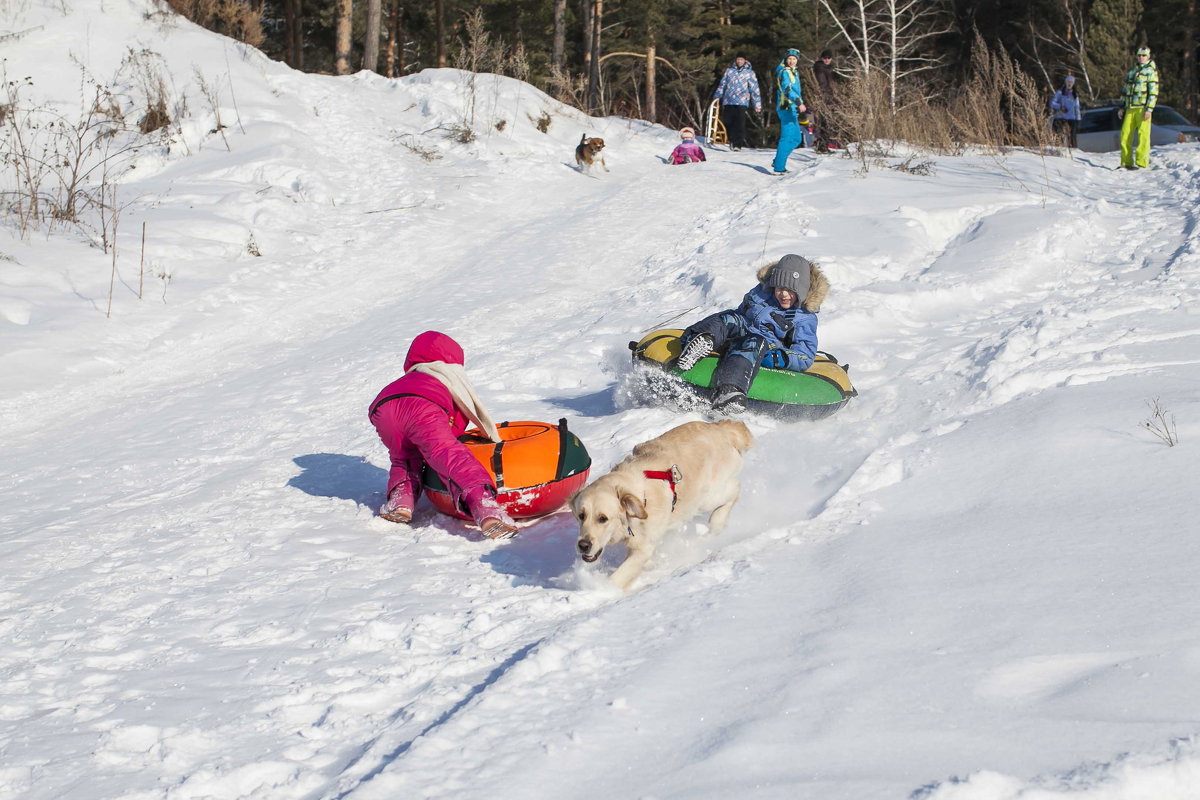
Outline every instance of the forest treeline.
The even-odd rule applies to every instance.
[[[1161,102],[1197,118],[1197,0],[670,0],[200,0],[165,0],[172,8],[205,26],[258,46],[268,55],[303,71],[342,74],[368,69],[390,78],[444,66],[505,74],[528,81],[565,102],[594,114],[618,114],[676,126],[699,123],[722,72],[736,54],[746,56],[755,66],[767,105],[774,100],[773,70],[786,47],[800,48],[808,65],[826,48],[834,54],[834,68],[847,85],[865,81],[872,90],[847,93],[870,103],[879,98],[895,112],[911,105],[953,107],[956,93],[979,79],[979,67],[999,58],[1045,98],[1066,74],[1075,74],[1085,103],[1116,97],[1137,46],[1150,45],[1161,76]],[[768,107],[756,125],[769,126],[773,120]]]

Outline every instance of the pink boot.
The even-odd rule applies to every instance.
[[[392,522],[405,524],[410,523],[413,515],[412,508],[414,504],[409,494],[402,491],[402,487],[398,486],[379,510],[379,517]]]
[[[518,529],[513,521],[495,499],[494,491],[489,487],[480,487],[465,494],[463,498],[474,520],[483,534],[489,538],[511,538],[516,535]]]

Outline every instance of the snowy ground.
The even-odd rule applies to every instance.
[[[1200,636],[1194,489],[1200,482],[1199,147],[1157,148],[1148,172],[1116,171],[1117,155],[935,157],[930,177],[797,151],[789,177],[770,176],[768,151],[711,152],[708,164],[666,167],[674,133],[626,119],[590,119],[515,81],[436,70],[396,81],[302,75],[186,23],[163,24],[143,0],[60,3],[26,0],[3,9],[7,77],[31,75],[39,98],[77,108],[80,63],[107,77],[132,46],[157,52],[192,113],[172,147],[144,151],[123,187],[117,287],[106,319],[111,259],[76,230],[19,237],[10,223],[0,239],[0,798],[67,800],[502,798],[1062,800],[1183,800],[1200,792]],[[820,326],[821,346],[849,363],[860,396],[832,418],[802,425],[755,418],[742,500],[720,538],[689,526],[626,597],[604,584],[615,555],[587,568],[575,558],[573,520],[559,513],[497,543],[422,504],[412,529],[377,520],[387,458],[364,414],[376,391],[396,376],[411,337],[433,327],[463,342],[471,376],[497,419],[568,420],[590,449],[598,476],[637,443],[689,418],[627,402],[628,341],[672,318],[683,323],[736,302],[759,264],[790,251],[819,260],[834,283]],[[610,172],[587,178],[572,168],[580,134],[604,136]],[[1178,420],[1176,448],[1138,427],[1154,398]],[[228,150],[197,87],[197,74],[219,89]],[[465,145],[444,135],[467,122],[478,137]],[[137,299],[143,221],[146,225],[143,299]]]

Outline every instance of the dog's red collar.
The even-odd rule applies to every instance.
[[[664,470],[660,471],[652,470],[645,470],[643,473],[646,478],[650,479],[667,481],[671,490],[672,496],[672,512],[673,512],[677,502],[676,484],[682,481],[682,473],[676,465],[672,465],[670,470]]]

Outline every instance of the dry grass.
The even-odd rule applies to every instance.
[[[552,124],[552,119],[550,115],[547,111],[543,111],[539,116],[535,118],[531,116],[529,118],[534,124],[537,129],[544,134],[548,132]]]
[[[256,47],[260,47],[265,40],[262,23],[262,14],[261,5],[257,10],[249,3],[242,0],[164,0],[171,9],[190,20],[206,28],[231,37]]]
[[[936,154],[959,155],[971,146],[994,152],[1019,147],[1045,151],[1055,143],[1035,81],[1015,64],[1002,48],[992,51],[977,35],[972,62],[972,76],[964,85],[946,92],[928,84],[900,86],[895,109],[891,107],[889,87],[885,76],[879,70],[838,82],[837,105],[822,108],[818,97],[814,105],[819,116],[826,121],[832,137],[849,144],[847,152],[864,160],[890,155],[898,142]]]
[[[1161,406],[1160,399],[1156,397],[1151,401],[1146,401],[1151,413],[1149,418],[1141,422],[1140,426],[1148,431],[1162,441],[1169,447],[1174,447],[1179,441],[1174,415]]]
[[[966,142],[1000,150],[1008,147],[1047,148],[1053,144],[1054,138],[1047,119],[1042,98],[1034,79],[1022,70],[999,44],[995,52],[989,49],[977,32],[972,57],[972,78],[951,100],[948,107],[959,138]]]
[[[167,86],[166,67],[161,55],[148,49],[136,50],[130,48],[122,63],[121,72],[131,75],[143,95],[146,109],[138,124],[138,129],[143,135],[168,128],[173,121],[167,107],[170,95]]]
[[[547,83],[548,93],[561,103],[577,108],[583,108],[586,102],[587,78],[582,75],[573,75],[557,67],[552,67]]]

